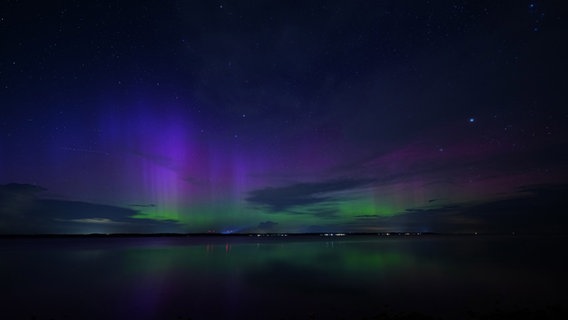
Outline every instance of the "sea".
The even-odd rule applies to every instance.
[[[37,238],[0,238],[0,319],[58,320],[63,319],[380,319],[524,319],[563,318],[568,312],[568,254],[566,236],[523,236],[519,235],[467,236],[433,235],[411,236],[283,236],[265,237],[251,235],[247,236],[109,237]]]

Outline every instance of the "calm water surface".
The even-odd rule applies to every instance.
[[[0,239],[0,280],[2,293],[0,319],[242,319],[332,319],[373,317],[382,313],[419,312],[423,314],[449,318],[461,317],[469,311],[484,312],[498,309],[566,307],[568,287],[566,237],[457,237],[429,236],[425,237],[261,238],[167,238]]]

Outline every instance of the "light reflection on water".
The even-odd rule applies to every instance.
[[[21,319],[93,319],[116,317],[144,319],[279,318],[306,318],[311,315],[330,318],[373,316],[385,311],[416,311],[427,314],[451,317],[469,310],[488,310],[496,308],[539,307],[547,305],[562,305],[568,296],[564,289],[568,283],[565,271],[567,257],[564,238],[494,237],[344,238],[334,241],[318,238],[256,239],[232,238],[149,238],[0,240],[0,278],[3,289],[0,318]]]

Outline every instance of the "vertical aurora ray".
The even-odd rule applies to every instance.
[[[560,228],[566,219],[556,208],[562,208],[568,171],[564,52],[558,42],[565,32],[564,10],[555,4],[526,4],[450,6],[443,2],[418,4],[370,2],[366,4],[330,2],[324,11],[316,3],[302,2],[303,11],[286,3],[222,5],[193,1],[170,5],[116,1],[108,6],[29,5],[8,1],[0,22],[5,35],[0,56],[0,224],[0,233],[45,226],[44,231],[70,232],[130,230],[269,230],[289,232],[311,230],[366,231],[389,227],[412,228],[439,219],[444,231],[454,230],[454,221],[480,221],[509,229],[515,212],[529,216],[549,211],[548,230]],[[34,209],[23,210],[14,204],[25,197]]]
[[[165,108],[161,113],[143,108],[134,115],[125,116],[124,112],[106,115],[101,125],[101,131],[106,134],[107,147],[113,151],[114,167],[120,166],[116,178],[117,192],[110,196],[113,204],[131,206],[139,212],[134,217],[143,219],[176,221],[187,230],[198,232],[236,227],[240,228],[249,227],[256,218],[251,216],[254,212],[249,207],[245,199],[248,190],[264,183],[253,176],[257,172],[264,172],[267,168],[262,157],[222,141],[201,139],[182,112],[171,108]]]
[[[147,223],[158,222],[175,222],[179,230],[192,232],[267,231],[301,232],[318,230],[351,231],[399,230],[416,229],[415,217],[424,216],[423,212],[470,206],[514,196],[515,187],[560,180],[561,176],[551,177],[544,171],[526,171],[523,166],[530,166],[530,162],[505,166],[510,162],[503,150],[497,146],[479,147],[479,141],[448,140],[443,150],[423,141],[415,141],[381,152],[361,152],[340,134],[311,136],[301,130],[268,150],[255,143],[240,142],[231,137],[225,139],[201,134],[185,111],[175,106],[151,107],[145,104],[126,104],[120,108],[115,106],[100,114],[98,126],[85,129],[85,136],[57,135],[48,147],[41,149],[38,157],[46,160],[42,167],[36,167],[29,173],[39,185],[49,185],[51,193],[63,198],[133,209],[131,217]],[[280,192],[260,203],[249,200],[254,191],[272,189]],[[370,181],[365,184],[330,190],[323,187],[338,181]],[[288,193],[302,184],[310,184],[324,188],[311,190],[306,194]],[[112,217],[93,216],[90,221],[113,221]],[[276,208],[273,201],[284,201],[286,205]],[[112,230],[93,225],[89,230]],[[427,230],[418,225],[418,231]]]
[[[185,202],[192,199],[191,186],[186,180],[186,174],[192,173],[196,166],[197,154],[194,154],[194,144],[191,138],[190,125],[181,115],[174,112],[161,112],[148,110],[126,117],[122,114],[112,114],[106,117],[101,130],[107,134],[106,140],[110,143],[116,157],[121,157],[123,169],[120,179],[124,190],[116,195],[116,203],[138,205],[139,214],[135,217],[150,219],[180,221]]]

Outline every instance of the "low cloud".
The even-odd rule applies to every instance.
[[[295,213],[304,214],[308,214],[324,219],[334,219],[338,217],[338,211],[333,208],[319,208],[315,207],[317,208],[307,208],[305,211],[301,212],[297,212]]]
[[[99,232],[103,233],[120,232],[158,232],[179,230],[179,225],[172,221],[158,221],[133,218],[139,211],[129,208],[77,201],[50,199],[44,199],[39,196],[48,189],[34,185],[10,183],[5,185],[0,185],[0,233],[8,234],[27,233],[84,233]],[[145,207],[154,205],[137,205]]]
[[[258,224],[258,225],[250,227],[245,228],[238,230],[238,232],[243,233],[269,233],[278,232],[279,223],[278,222],[270,221],[263,221]]]
[[[340,180],[335,180],[311,183],[298,183],[281,187],[268,187],[251,191],[246,199],[249,203],[262,206],[273,212],[289,211],[293,208],[324,203],[339,200],[341,197],[337,193],[352,191],[366,187],[373,183],[375,180],[367,179],[344,179]]]
[[[520,188],[516,193],[510,194],[506,197],[479,203],[461,203],[436,207],[411,208],[400,214],[389,217],[366,215],[357,216],[357,221],[350,228],[365,230],[373,227],[387,231],[420,231],[443,232],[479,232],[502,233],[516,232],[523,233],[566,233],[564,226],[568,225],[568,216],[565,212],[565,202],[568,196],[568,185],[534,185]]]
[[[8,183],[10,184],[0,185],[0,197],[6,196],[10,194],[30,195],[34,195],[41,192],[48,190],[36,185],[16,183]]]
[[[271,229],[275,228],[278,224],[277,222],[270,221],[267,221],[259,223],[258,228],[263,229]]]
[[[121,222],[114,221],[110,219],[106,218],[85,218],[81,219],[72,219],[68,221],[80,223],[99,224],[121,224]]]
[[[130,207],[134,207],[147,208],[152,208],[157,206],[154,204],[131,204]]]

